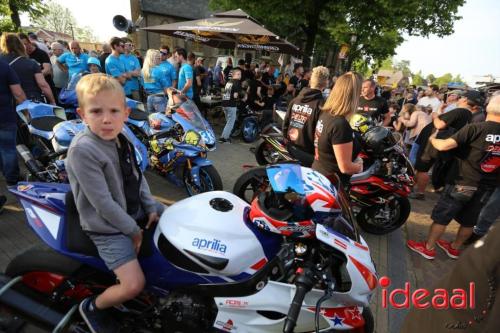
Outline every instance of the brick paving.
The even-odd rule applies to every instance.
[[[370,247],[373,259],[376,264],[379,276],[389,276],[392,281],[391,288],[398,288],[403,286],[406,281],[417,287],[430,285],[445,273],[450,270],[454,262],[438,250],[438,255],[434,262],[428,261],[407,250],[405,243],[408,238],[415,239],[421,239],[425,237],[430,222],[429,214],[438,195],[429,194],[426,201],[412,201],[412,212],[407,223],[404,227],[390,235],[382,236],[363,234]],[[40,242],[26,225],[24,213],[12,195],[8,194],[8,200],[5,211],[0,215],[0,270],[3,271],[10,260],[17,255],[34,244]],[[242,172],[244,164],[256,165],[253,155],[248,150],[253,145],[240,142],[230,144],[218,145],[217,150],[209,154],[209,158],[213,161],[223,180],[224,190],[231,192],[235,181]],[[376,332],[384,333],[389,332],[398,332],[406,311],[382,309],[381,304],[381,293],[379,288],[372,299],[372,309],[376,322]],[[155,173],[147,171],[146,175],[154,195],[163,203],[169,204],[187,197],[184,189],[176,187]],[[4,180],[0,177],[0,192],[4,192],[5,186]],[[451,231],[456,231],[456,225],[452,225]],[[446,237],[452,239],[449,231]]]

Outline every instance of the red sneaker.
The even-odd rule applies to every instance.
[[[460,254],[460,250],[452,248],[451,243],[451,242],[446,241],[442,240],[438,240],[436,243],[450,258],[454,259],[458,259],[458,258]]]
[[[413,251],[423,256],[424,258],[429,259],[434,259],[436,254],[436,253],[435,249],[429,250],[426,247],[426,242],[417,242],[412,240],[408,240],[407,242],[407,246]]]

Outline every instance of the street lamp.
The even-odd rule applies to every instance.
[[[71,29],[72,39],[73,40],[75,40],[74,33],[73,25],[70,23],[69,25]]]
[[[346,61],[346,72],[351,70],[352,62],[352,54],[355,50],[355,48],[354,47],[357,40],[357,35],[355,34],[351,34],[350,43],[350,48]]]

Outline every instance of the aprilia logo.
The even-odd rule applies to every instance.
[[[492,142],[494,144],[498,143],[499,141],[500,143],[500,134],[488,134],[486,137],[486,141],[488,142]]]

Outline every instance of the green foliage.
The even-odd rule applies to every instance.
[[[280,0],[259,1],[255,0],[210,0],[210,8],[214,10],[228,10],[240,8],[264,24],[272,31],[280,36],[288,39],[303,49],[306,58],[311,55],[313,49],[318,50],[327,46],[336,48],[343,43],[351,44],[351,36],[356,35],[357,39],[350,51],[350,58],[364,58],[367,62],[374,61],[378,62],[394,55],[396,47],[403,42],[403,33],[413,36],[427,36],[434,34],[441,37],[453,33],[453,23],[461,18],[457,14],[458,8],[464,4],[466,0],[374,0],[370,1],[362,0],[289,0],[285,3]]]
[[[92,29],[88,26],[84,27],[78,27],[75,18],[70,10],[53,1],[49,1],[47,4],[47,14],[42,17],[33,20],[34,25],[45,28],[51,31],[68,34],[68,35],[73,36],[74,35],[75,39],[85,42],[93,42],[97,40]]]
[[[423,76],[422,72],[421,70],[414,74],[412,76],[412,84],[417,85],[415,86],[420,86],[424,85],[425,82],[423,81],[425,80]]]
[[[21,25],[20,18],[20,14],[25,13],[29,15],[30,19],[35,19],[42,16],[46,13],[46,6],[44,2],[40,0],[0,0],[0,16],[3,23],[5,19],[7,27],[11,26],[9,30],[19,31]],[[10,21],[10,26],[7,21],[11,20]]]
[[[44,28],[51,31],[72,35],[72,27],[76,27],[76,20],[69,9],[64,7],[57,3],[50,0],[47,4],[47,11],[46,15],[37,18],[33,20],[33,25]]]
[[[444,86],[446,86],[448,83],[453,81],[453,77],[451,73],[447,73],[445,74],[435,79],[435,80],[433,83],[439,86],[439,87]]]
[[[426,76],[427,83],[430,84],[434,84],[434,83],[436,79],[436,77],[432,74],[430,74]]]

